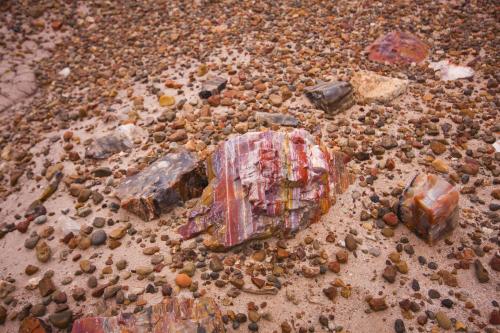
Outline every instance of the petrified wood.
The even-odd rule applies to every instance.
[[[129,150],[134,146],[134,142],[144,139],[148,135],[140,127],[130,124],[126,124],[118,127],[114,132],[96,139],[85,152],[85,156],[88,158],[99,159],[104,159],[109,157],[116,153]]]
[[[179,233],[186,239],[208,230],[209,237],[205,237],[205,245],[212,249],[225,249],[252,239],[268,237],[275,233],[289,235],[319,219],[321,215],[327,212],[338,194],[343,192],[350,184],[350,177],[345,167],[344,154],[338,153],[330,154],[325,147],[317,143],[310,133],[301,129],[296,129],[290,132],[253,132],[231,138],[220,144],[207,161],[207,169],[210,183],[203,192],[199,205],[190,212],[189,221],[178,229]]]
[[[217,95],[218,94],[226,87],[227,81],[227,80],[221,77],[213,76],[212,76],[202,83],[202,87],[200,92],[199,95],[201,98],[206,99],[213,95]]]
[[[353,91],[350,83],[339,81],[328,82],[305,88],[305,95],[316,107],[326,112],[327,117],[334,115],[347,109],[354,105]]]
[[[121,201],[122,207],[139,216],[144,220],[148,221],[157,217],[162,213],[167,212],[174,206],[179,203],[200,196],[207,183],[207,181],[203,165],[194,153],[184,151],[174,153],[170,153],[155,162],[139,173],[125,179],[116,190],[116,195]]]
[[[403,64],[418,63],[427,58],[429,51],[429,47],[416,36],[407,32],[394,31],[380,37],[370,45],[367,48],[369,60],[376,62],[394,64]]]
[[[142,312],[136,314],[128,313],[123,313],[117,316],[111,317],[90,317],[79,319],[73,323],[72,333],[119,333],[123,332],[144,333],[202,332],[213,333],[220,333],[225,332],[220,311],[213,299],[206,297],[196,299],[174,298],[166,298],[160,303],[148,308]]]
[[[458,225],[459,211],[459,192],[455,187],[443,179],[435,175],[420,174],[415,177],[402,194],[400,198],[398,210],[398,215],[401,221],[418,235],[431,244],[454,229]]]

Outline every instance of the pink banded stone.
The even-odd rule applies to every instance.
[[[221,333],[225,331],[220,310],[212,299],[207,297],[203,297],[198,299],[176,298],[166,298],[160,303],[148,308],[144,311],[137,314],[125,313],[112,317],[90,317],[79,319],[73,323],[72,333],[107,333],[124,332],[147,333],[184,332],[208,332]]]
[[[367,50],[369,53],[368,57],[372,61],[383,63],[398,64],[402,64],[419,63],[427,58],[429,51],[429,47],[416,36],[407,32],[394,31],[382,36],[368,46]]]
[[[341,193],[349,186],[350,177],[345,167],[344,154],[338,153],[330,154],[325,147],[317,143],[311,134],[301,128],[288,132],[253,132],[231,138],[220,144],[207,161],[209,184],[205,189],[198,205],[190,213],[188,222],[177,230],[186,239],[205,231],[210,235],[205,240],[205,245],[212,249],[225,249],[242,243],[248,240],[267,237],[277,233],[286,235],[293,233],[319,219],[322,214],[326,213],[335,201],[335,196]]]
[[[458,225],[459,211],[459,192],[454,186],[438,176],[431,174],[429,175],[421,174],[416,176],[401,195],[398,210],[398,215],[401,221],[411,230],[431,244],[454,229]]]

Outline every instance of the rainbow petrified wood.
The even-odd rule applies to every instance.
[[[381,63],[402,64],[419,63],[427,58],[429,51],[429,47],[416,36],[407,32],[394,31],[380,37],[370,45],[368,46],[367,50],[369,53],[368,58],[372,61]]]
[[[345,166],[345,155],[341,153],[330,154],[325,147],[317,143],[310,133],[301,129],[296,129],[290,132],[255,132],[233,137],[220,144],[207,161],[209,184],[203,193],[199,204],[190,213],[188,222],[177,230],[186,239],[205,231],[210,235],[205,238],[205,245],[212,249],[225,249],[242,243],[248,240],[267,237],[277,233],[286,236],[318,220],[321,215],[327,212],[335,200],[336,195],[343,192],[350,185],[350,177]]]
[[[135,314],[125,313],[112,317],[90,317],[79,319],[73,323],[72,333],[120,333],[124,332],[143,333],[163,333],[196,332],[219,333],[225,332],[224,326],[222,320],[221,313],[213,299],[207,297],[203,297],[198,299],[172,298],[166,298],[160,303],[148,308],[142,312]]]
[[[441,237],[454,229],[458,225],[459,211],[459,192],[455,187],[443,179],[435,175],[420,174],[415,177],[402,194],[400,198],[398,210],[398,215],[401,221],[418,235],[431,244]]]

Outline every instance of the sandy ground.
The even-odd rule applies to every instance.
[[[380,160],[375,159],[361,164],[353,161],[348,165],[357,179],[321,220],[287,241],[288,250],[293,250],[309,236],[318,241],[321,250],[332,256],[344,246],[343,240],[348,233],[355,231],[359,244],[355,253],[350,252],[348,263],[342,266],[339,275],[329,272],[314,279],[306,279],[299,273],[301,263],[295,262],[282,280],[283,287],[276,296],[242,294],[236,298],[227,297],[228,287],[220,289],[199,279],[203,269],[197,269],[194,279],[199,281],[200,287],[217,300],[223,313],[229,310],[246,313],[248,303],[267,304],[260,312],[268,316],[259,321],[260,332],[280,331],[279,324],[286,320],[298,333],[298,327],[314,326],[316,332],[327,331],[318,324],[318,315],[331,316],[331,328],[351,332],[393,332],[395,319],[404,318],[407,331],[430,331],[438,328],[434,320],[421,328],[415,318],[426,310],[447,312],[448,316],[464,323],[471,332],[481,332],[493,307],[491,302],[499,297],[500,275],[486,265],[494,251],[480,259],[490,272],[490,282],[479,284],[472,269],[455,271],[459,286],[452,289],[431,276],[441,269],[453,271],[455,260],[446,257],[451,253],[460,251],[465,246],[471,246],[470,233],[481,232],[486,245],[498,232],[498,225],[493,227],[486,215],[491,191],[495,188],[489,175],[482,170],[477,177],[471,177],[470,185],[477,178],[487,178],[476,194],[486,205],[474,204],[466,194],[460,197],[460,226],[450,236],[431,247],[402,225],[397,226],[394,237],[384,238],[373,219],[361,223],[360,216],[362,210],[370,211],[375,206],[368,197],[375,193],[382,199],[397,200],[389,193],[396,188],[401,188],[418,173],[432,171],[423,151],[408,163],[403,163],[396,155],[401,150],[397,148],[386,152]],[[143,247],[151,245],[148,238],[150,233],[178,238],[172,228],[154,221],[145,222],[122,209],[114,214],[105,206],[117,201],[110,192],[99,206],[88,203],[93,212],[85,218],[76,217],[75,200],[62,182],[58,190],[45,204],[48,211],[48,221],[42,226],[31,224],[27,234],[12,231],[0,240],[0,278],[14,278],[17,289],[14,294],[17,305],[9,308],[19,310],[27,303],[40,303],[39,291],[28,288],[49,269],[56,273],[53,279],[57,287],[68,294],[68,303],[76,315],[111,314],[110,310],[133,311],[134,305],[116,305],[114,299],[93,299],[88,292],[86,302],[76,302],[70,297],[72,288],[79,286],[86,288],[87,274],[75,275],[80,266],[70,258],[78,254],[98,267],[95,274],[102,282],[139,266],[148,265],[151,258],[142,254]],[[290,113],[300,116],[314,133],[323,133],[323,140],[328,147],[341,146],[359,135],[357,118],[369,108],[356,105],[333,120],[323,119],[320,111],[312,111],[310,103],[301,95],[289,104]],[[71,250],[61,242],[65,221],[74,220],[81,226],[90,225],[95,217],[111,218],[118,224],[103,227],[108,233],[120,223],[131,222],[138,234],[125,236],[120,247],[113,250],[103,247]],[[146,124],[164,111],[157,107],[156,97],[147,91],[146,84],[134,83],[132,95],[125,90],[118,91],[118,98],[124,102],[112,106],[112,113],[117,119],[109,123],[97,122],[93,119],[76,122],[69,128],[81,142],[112,132],[120,120],[126,119],[133,106],[131,95],[144,97],[144,107],[138,125]],[[392,102],[392,106],[383,107],[392,123],[375,130],[374,142],[385,134],[395,135],[402,144],[405,134],[402,130],[412,120],[434,113],[414,95],[420,88],[411,82],[408,92]],[[30,203],[37,198],[47,184],[46,180],[27,179],[26,174],[21,177],[17,189],[1,203],[0,222],[14,223],[16,214],[23,215]],[[62,138],[65,129],[43,133],[40,141],[28,151],[33,154],[32,172],[36,175],[42,171],[44,160],[55,163],[65,154],[60,139],[55,143],[50,138]],[[65,174],[91,169],[95,165],[124,169],[134,166],[147,152],[138,148],[129,153],[122,153],[102,162],[76,163],[67,160],[63,161]],[[400,253],[410,268],[408,274],[398,274],[396,282],[389,285],[381,276],[387,257],[405,237],[415,250],[415,254]],[[55,231],[48,239],[53,252],[51,260],[45,264],[38,263],[33,250],[26,249],[23,244],[29,233],[53,226]],[[333,302],[325,298],[321,290],[338,278],[353,289],[349,299],[339,296]],[[176,94],[176,90],[165,88],[161,83],[168,77],[187,84],[187,77],[179,75],[183,68],[175,68],[159,74],[156,87],[166,94]],[[378,167],[379,174],[372,186],[362,181],[370,169],[379,166],[389,157],[395,157],[397,168],[391,171]],[[369,295],[386,297],[389,309],[379,312],[367,313],[369,307],[365,299]],[[118,282],[133,291],[142,291],[150,281],[133,275]],[[417,301],[423,310],[407,318],[397,303],[407,298]],[[127,270],[120,272],[113,266],[113,274],[101,274],[109,257],[116,263],[120,258],[128,261]],[[452,309],[443,308],[439,300],[431,300],[427,294],[429,289],[438,290],[442,298],[451,298],[455,303]],[[86,185],[101,193],[109,185],[121,181],[103,179]],[[29,105],[32,99],[24,99],[21,104],[14,104],[0,114],[2,119],[9,119],[9,113]],[[197,99],[199,84],[186,89],[182,97],[188,100]],[[182,219],[186,208],[178,208],[172,213],[162,216],[162,220]],[[18,320],[8,320],[0,331],[8,333],[18,331]],[[140,297],[152,305],[160,301],[161,293],[152,294],[144,293]],[[248,64],[250,55],[233,53],[234,64]],[[171,248],[156,240],[167,263],[171,260]],[[30,278],[23,272],[28,264],[39,265],[40,271]],[[437,271],[419,264],[418,255],[438,264]],[[176,273],[166,267],[158,275],[172,282]],[[486,146],[484,142],[472,139],[468,143],[471,148]],[[225,115],[229,110],[221,106],[213,109],[213,114]],[[331,230],[336,236],[336,243],[329,243],[324,239]],[[413,279],[419,280],[420,290],[417,294],[410,286]],[[222,253],[223,257],[241,255],[241,249]],[[210,60],[215,63],[228,54],[223,50]],[[199,117],[186,111],[179,111],[177,117]],[[335,141],[329,135],[332,126],[339,128]],[[347,119],[353,126],[339,126],[339,119]],[[275,238],[264,241],[271,249],[275,248]],[[67,286],[60,283],[66,276],[74,279]],[[447,158],[448,165],[453,166],[459,163],[457,159]],[[83,156],[84,146],[78,145],[73,149]],[[318,253],[310,244],[305,246],[309,253]],[[466,301],[473,302],[474,310],[466,309]],[[195,240],[183,242],[182,247],[189,247]],[[246,324],[234,331],[246,332]],[[242,265],[243,270],[250,264],[247,259]],[[177,291],[181,295],[191,295],[186,291]],[[374,256],[374,249],[380,250],[380,255]],[[32,98],[40,98],[39,90]],[[33,59],[28,59],[26,66],[31,65]],[[75,91],[75,97],[83,92]],[[333,72],[331,78],[339,77]],[[229,324],[227,330],[233,332]]]

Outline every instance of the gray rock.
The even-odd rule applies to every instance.
[[[474,262],[476,276],[479,282],[481,283],[485,283],[489,281],[489,274],[488,272],[482,264],[480,260],[478,259],[477,258]]]
[[[97,228],[101,228],[104,227],[106,220],[104,218],[100,217],[96,217],[94,220],[92,225]]]
[[[92,245],[97,246],[101,245],[105,243],[107,239],[107,235],[105,231],[103,230],[98,230],[94,232],[93,232],[91,236],[91,241]]]
[[[267,125],[275,125],[286,126],[297,127],[299,124],[299,120],[293,116],[279,113],[256,112],[255,117],[256,121],[262,124]]]

